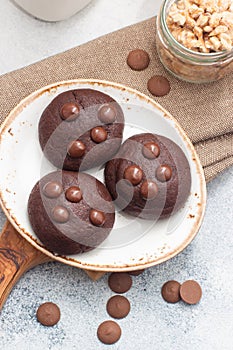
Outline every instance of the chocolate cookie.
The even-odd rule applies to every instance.
[[[112,197],[118,206],[128,214],[146,219],[154,219],[166,217],[174,213],[183,206],[189,196],[191,184],[191,177],[189,163],[181,148],[168,138],[161,136],[148,133],[133,136],[126,140],[115,157],[106,164],[105,171],[105,183]]]
[[[45,156],[57,167],[62,169],[74,171],[85,170],[103,164],[113,156],[118,150],[121,144],[124,125],[124,116],[120,105],[111,97],[99,91],[88,89],[78,89],[64,92],[60,94],[47,106],[42,115],[39,122],[39,138],[40,144]]]
[[[47,249],[62,255],[75,254],[91,250],[103,242],[110,232],[113,226],[115,218],[115,210],[109,193],[104,185],[99,181],[88,174],[63,171],[56,171],[45,176],[35,185],[30,195],[28,203],[28,213],[30,222],[35,233]]]

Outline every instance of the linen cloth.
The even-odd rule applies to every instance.
[[[178,121],[194,144],[204,169],[206,180],[209,181],[226,168],[233,165],[233,73],[219,81],[208,84],[193,84],[181,81],[170,75],[163,67],[159,60],[156,49],[155,36],[155,17],[106,35],[88,43],[74,48],[18,70],[6,74],[0,77],[0,122],[4,120],[12,109],[25,97],[34,91],[44,86],[58,81],[81,78],[88,78],[108,80],[127,85],[140,91],[152,97],[173,115]],[[134,71],[127,66],[126,59],[129,51],[140,47],[149,53],[151,60],[149,67],[145,70],[140,72]],[[154,98],[147,89],[147,80],[154,75],[165,75],[171,83],[171,91],[167,96]]]

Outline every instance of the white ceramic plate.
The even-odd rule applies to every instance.
[[[206,200],[206,192],[205,181],[202,168],[193,146],[184,132],[173,117],[158,104],[148,97],[132,89],[115,83],[93,80],[73,80],[54,84],[43,88],[35,92],[22,101],[10,114],[1,128],[0,169],[1,174],[0,181],[1,205],[9,220],[19,233],[33,245],[44,253],[57,260],[78,267],[92,270],[107,271],[123,271],[141,269],[166,261],[179,253],[189,244],[198,232],[204,215]],[[70,89],[84,88],[84,87],[98,90],[108,94],[119,102],[124,111],[126,124],[124,134],[124,139],[141,132],[151,132],[166,136],[174,141],[181,147],[188,158],[191,170],[192,182],[190,195],[184,207],[172,217],[154,222],[130,217],[117,212],[115,225],[111,233],[102,245],[92,251],[82,254],[64,257],[53,254],[44,247],[34,234],[27,216],[27,203],[30,192],[35,183],[45,174],[56,169],[49,162],[44,160],[39,144],[37,127],[41,114],[44,109],[56,95]],[[103,169],[93,169],[90,173],[103,181]]]

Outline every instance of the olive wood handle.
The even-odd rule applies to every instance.
[[[6,222],[0,236],[0,311],[2,307],[12,289],[17,282],[24,273],[30,269],[40,264],[47,262],[52,261],[52,259],[38,250],[34,247],[18,233],[8,220]],[[102,277],[104,274],[104,272],[92,271],[84,270],[91,279],[95,281]]]

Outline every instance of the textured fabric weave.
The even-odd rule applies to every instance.
[[[147,89],[147,81],[153,74],[161,74],[167,76],[171,84],[171,92],[166,96],[154,99],[168,110],[178,121],[184,129],[194,144],[203,165],[207,182],[211,180],[221,171],[233,164],[233,74],[216,83],[198,85],[182,82],[175,78],[165,71],[159,60],[156,50],[155,39],[155,17],[112,33],[85,44],[26,67],[4,75],[0,77],[0,121],[4,120],[12,108],[16,106],[18,102],[32,92],[46,85],[57,81],[81,78],[92,78],[108,80],[124,84],[150,95]],[[151,60],[149,67],[145,71],[139,72],[132,71],[126,64],[126,58],[129,51],[136,48],[143,48],[150,54]]]

